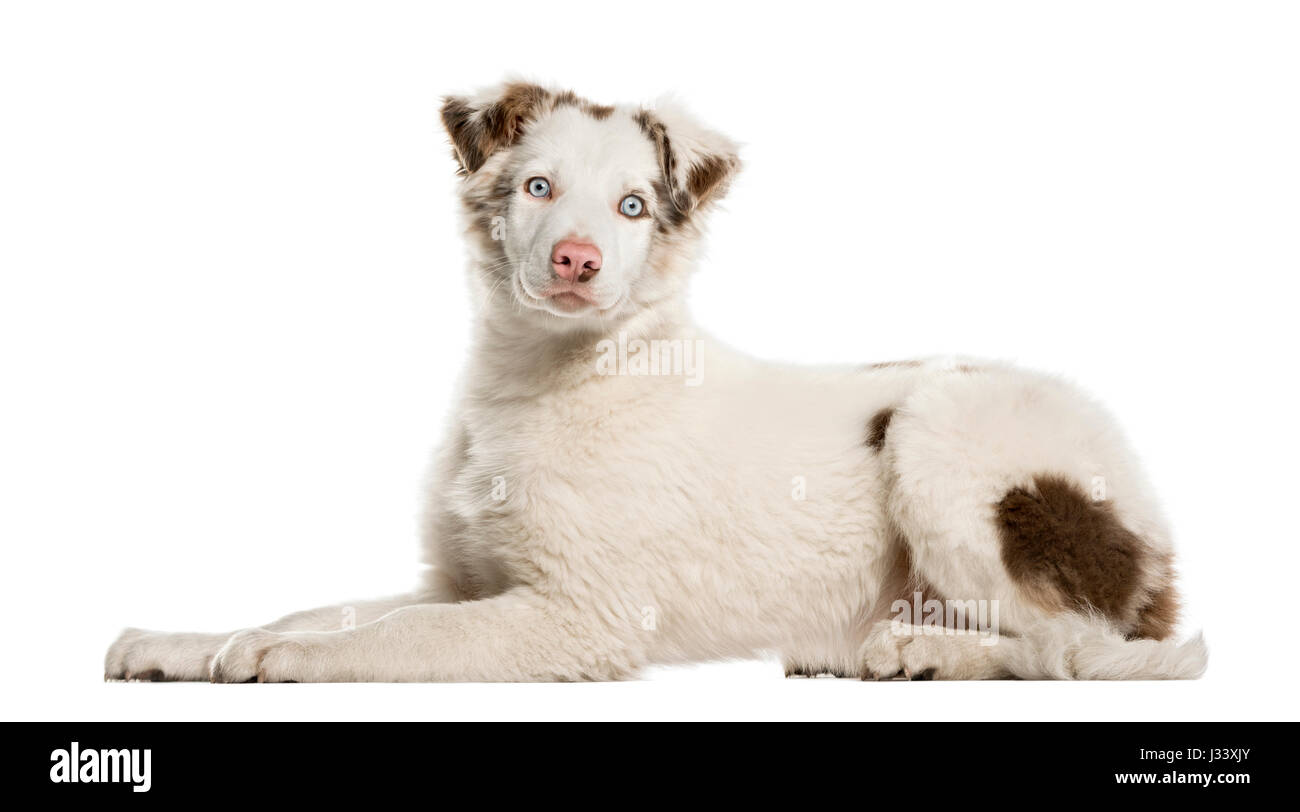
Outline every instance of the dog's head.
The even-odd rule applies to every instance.
[[[464,180],[462,192],[482,295],[491,300],[502,294],[513,297],[509,308],[555,329],[569,329],[630,315],[676,295],[698,235],[702,213],[721,198],[740,163],[734,143],[699,126],[676,109],[599,106],[571,94],[524,83],[509,83],[474,98],[448,97],[440,111]]]

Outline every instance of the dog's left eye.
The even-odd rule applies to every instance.
[[[620,212],[626,216],[633,218],[639,217],[644,211],[644,203],[637,195],[628,195],[621,200],[620,205]]]
[[[548,180],[542,177],[532,177],[527,184],[527,190],[533,196],[539,198],[544,198],[549,196],[551,192],[551,188]]]

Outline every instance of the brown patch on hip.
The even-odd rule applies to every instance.
[[[1171,636],[1176,626],[1181,604],[1176,590],[1172,584],[1167,584],[1152,594],[1149,602],[1139,610],[1136,628],[1131,632],[1130,637],[1163,640]]]
[[[996,523],[1000,533],[1002,562],[1013,579],[1042,602],[1060,603],[1056,608],[1093,609],[1128,627],[1145,589],[1144,580],[1148,555],[1147,548],[1141,539],[1122,525],[1109,502],[1093,500],[1080,488],[1060,475],[1035,476],[1032,489],[1017,487],[1008,492],[997,505]],[[1151,617],[1154,630],[1166,612],[1157,607]]]

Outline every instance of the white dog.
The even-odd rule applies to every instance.
[[[1208,658],[1200,637],[1179,646],[1171,640],[1178,610],[1170,535],[1136,460],[1110,417],[1088,398],[1056,379],[994,363],[905,361],[853,369],[791,368],[746,358],[697,333],[683,304],[704,214],[722,197],[740,164],[734,144],[673,109],[604,106],[530,84],[512,83],[474,98],[446,98],[441,114],[459,163],[473,284],[484,305],[451,432],[438,460],[427,525],[427,576],[413,595],[301,612],[260,628],[229,634],[170,634],[128,629],[108,650],[107,678],[223,681],[486,681],[607,680],[633,677],[644,665],[780,654],[791,674],[929,678],[1195,678]]]

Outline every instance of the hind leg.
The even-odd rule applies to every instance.
[[[1014,675],[1009,663],[1011,653],[1009,649],[1024,646],[1024,641],[1014,638],[1005,638],[993,633],[958,633],[891,621],[880,621],[869,633],[858,654],[861,678],[878,680],[899,677],[910,680],[927,680],[931,679],[964,680],[1006,679]]]
[[[890,473],[888,511],[910,558],[914,575],[946,604],[996,606],[998,640],[986,646],[966,635],[897,634],[900,624],[874,626],[861,654],[865,671],[884,677],[892,666],[899,672],[933,671],[935,678],[986,678],[1045,671],[1034,665],[1043,630],[1066,615],[1089,616],[1122,635],[1162,637],[1171,633],[1176,605],[1170,582],[1172,553],[1160,516],[1131,454],[1108,417],[1075,390],[1054,380],[1008,368],[943,372],[896,406],[876,448]]]

